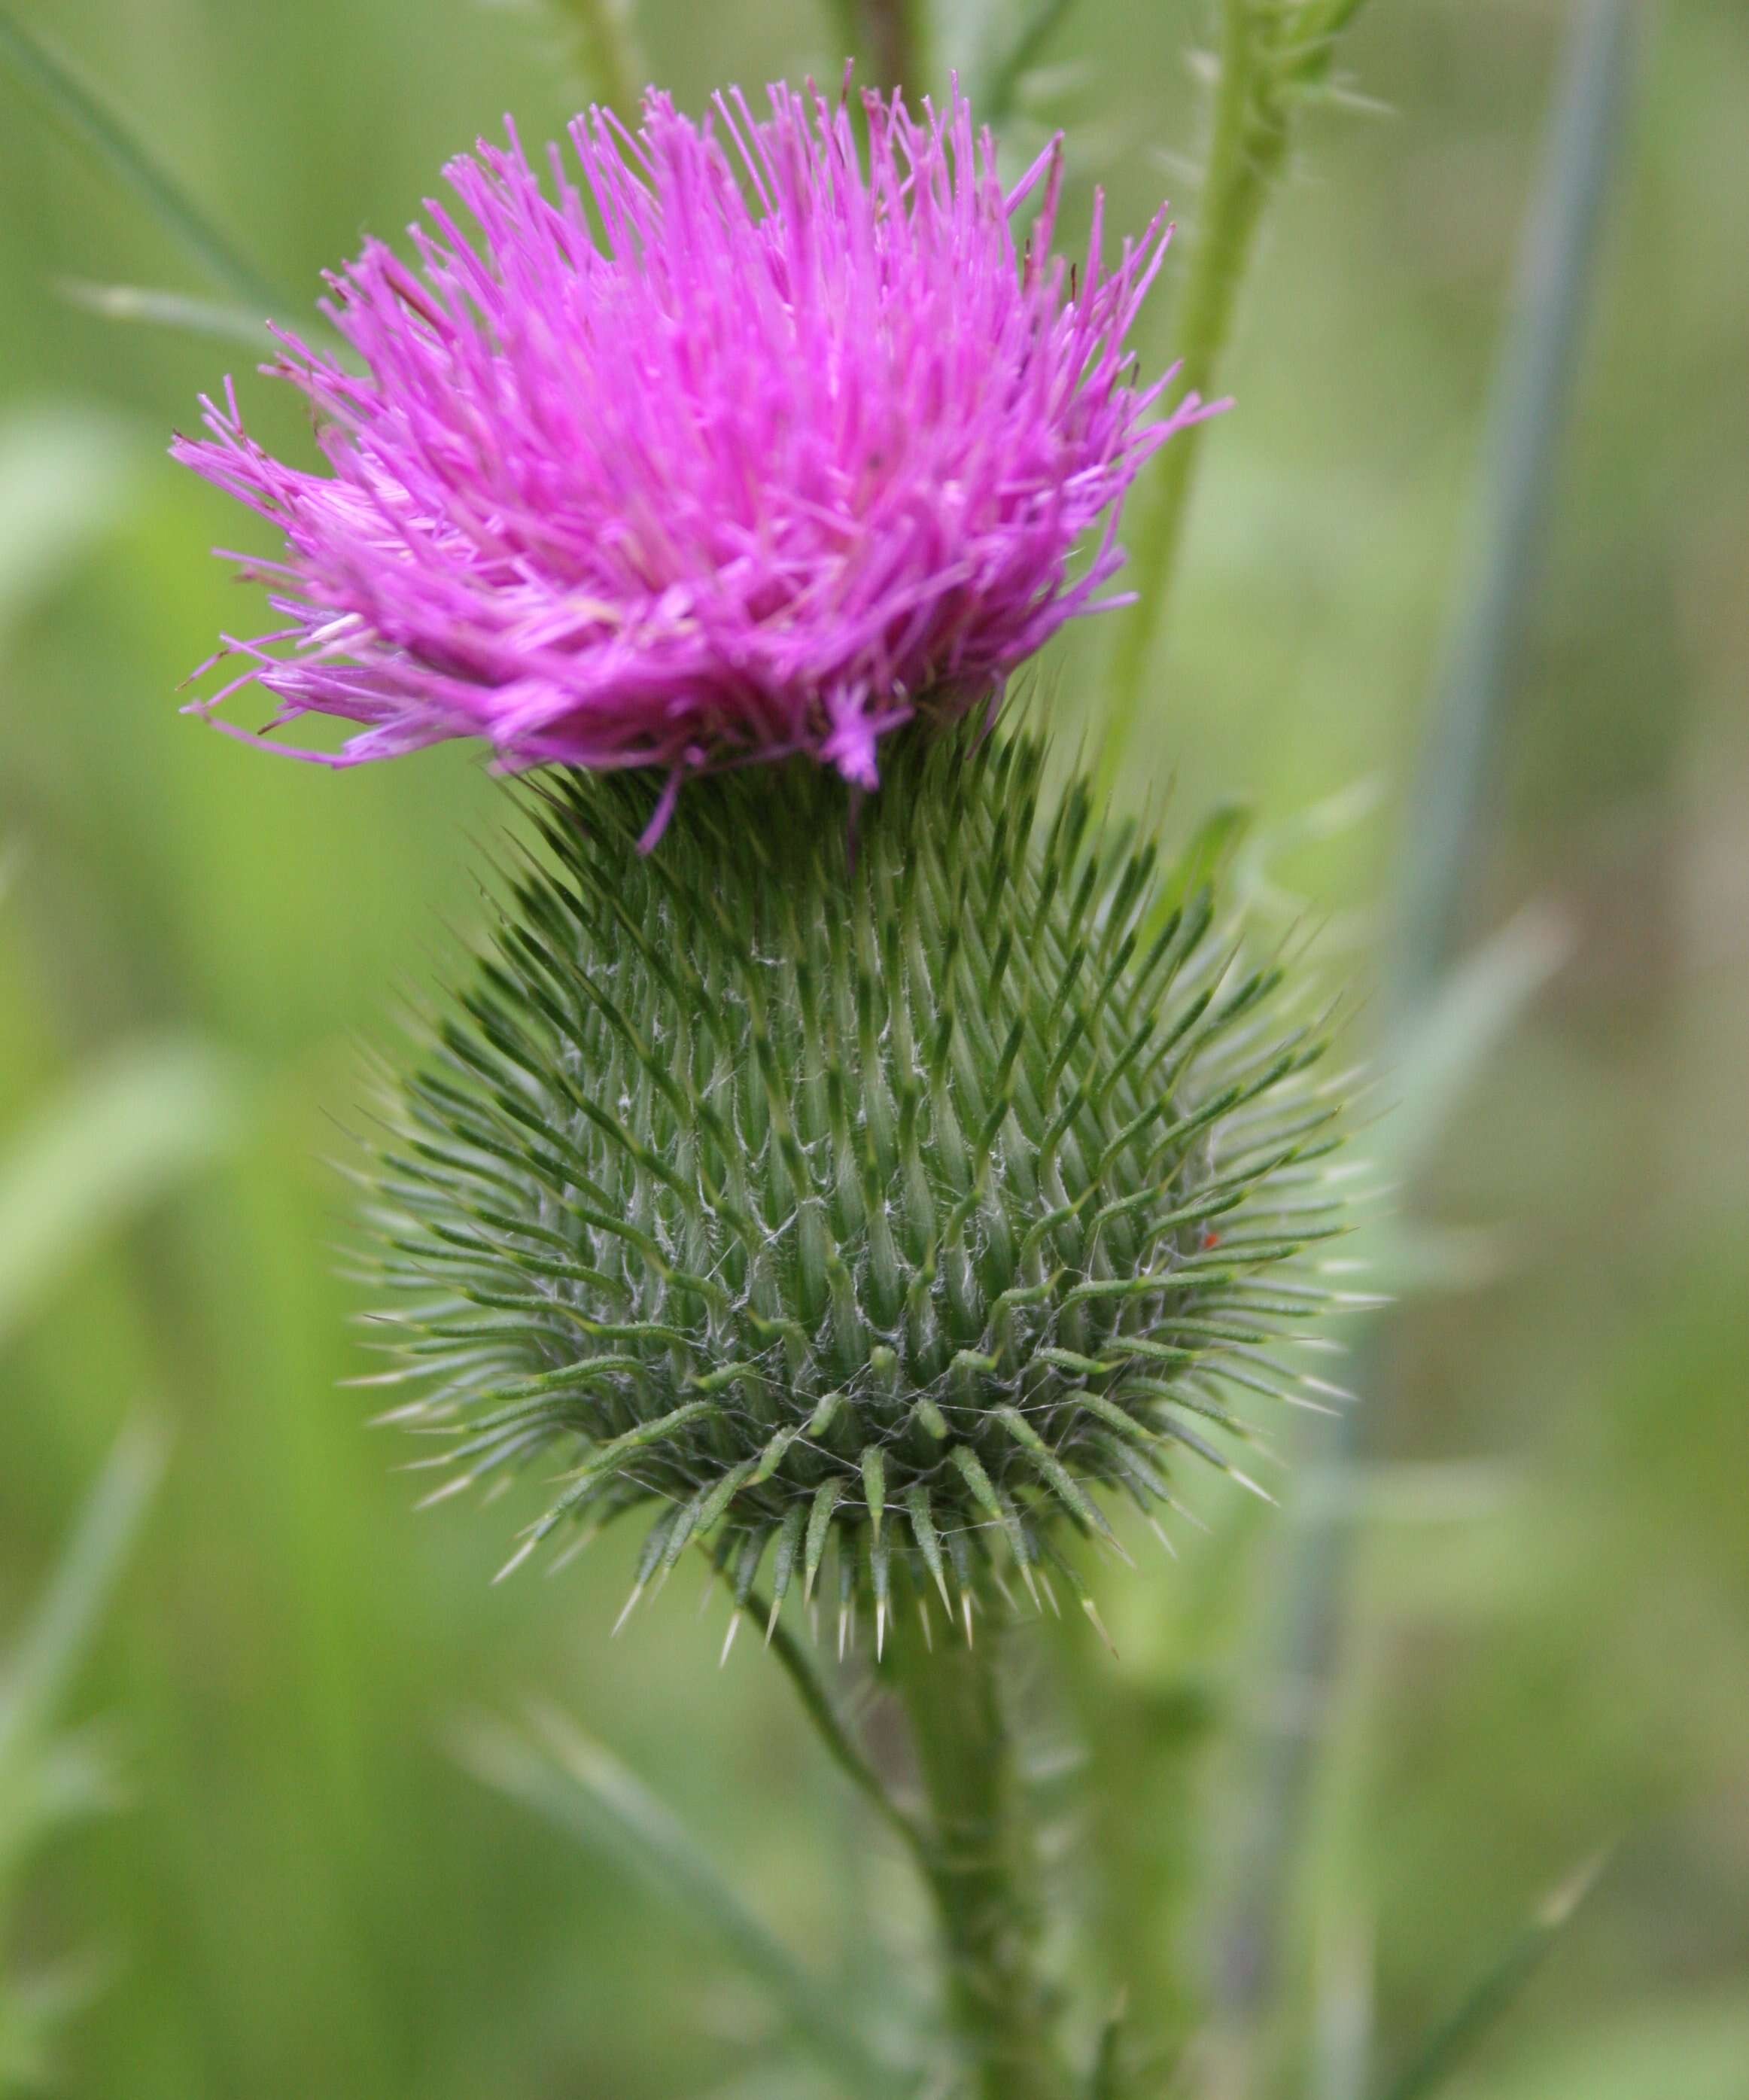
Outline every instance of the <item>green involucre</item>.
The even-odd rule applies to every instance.
[[[1293,1265],[1341,1223],[1321,1161],[1337,1142],[1341,1101],[1307,1079],[1325,1037],[1287,1012],[1281,964],[1249,959],[1195,869],[1095,820],[1081,784],[1046,804],[1040,744],[964,730],[894,739],[882,789],[853,808],[842,782],[806,761],[694,782],[653,852],[636,850],[652,796],[648,777],[546,774],[535,805],[547,852],[522,872],[470,990],[393,1099],[374,1217],[405,1375],[423,1392],[398,1418],[445,1436],[446,1492],[557,1454],[572,1467],[521,1548],[639,1506],[652,1515],[638,1588],[707,1538],[742,1602],[766,1568],[774,1612],[836,1546],[840,1618],[871,1596],[883,1619],[895,1577],[969,1610],[985,1572],[1056,1566],[1080,1586],[1052,1532],[1110,1533],[1099,1498],[1114,1489],[1152,1515],[1183,1455],[1230,1467],[1231,1391],[1301,1396],[1268,1350],[1328,1295]]]

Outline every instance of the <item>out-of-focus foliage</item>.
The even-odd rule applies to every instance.
[[[134,1801],[65,1838],[29,1884],[11,1952],[24,1970],[98,1944],[115,1965],[98,2009],[61,2037],[68,2089],[95,2099],[809,2093],[768,2069],[780,2038],[734,1965],[456,1766],[443,1724],[455,1710],[517,1708],[532,1688],[578,1717],[672,1805],[757,1912],[811,1952],[813,1974],[885,1974],[919,1929],[893,1854],[792,1720],[774,1670],[745,1642],[719,1679],[711,1627],[672,1584],[637,1643],[608,1643],[634,1543],[612,1537],[554,1582],[491,1589],[500,1527],[432,1514],[337,1389],[372,1361],[346,1336],[362,1295],[334,1276],[346,1200],[325,1163],[360,1096],[355,1043],[451,970],[504,805],[459,752],[337,779],[267,762],[177,717],[175,690],[215,631],[247,623],[205,547],[239,528],[157,457],[229,364],[262,419],[262,436],[307,441],[246,351],[64,298],[61,282],[211,295],[167,231],[0,82],[0,1171],[68,1190],[82,1092],[95,1085],[134,1177],[112,1193],[116,1230],[50,1229],[23,1255],[39,1272],[0,1338],[0,1625],[20,1623],[120,1419],[148,1394],[174,1420],[178,1461],[135,1579],[112,1611],[90,1696],[126,1713]],[[1460,2100],[1735,2100],[1749,2046],[1749,1414],[1742,1407],[1749,1105],[1749,266],[1727,217],[1749,175],[1749,56],[1736,0],[1688,0],[1650,23],[1640,110],[1587,362],[1553,542],[1474,875],[1473,927],[1504,927],[1526,906],[1554,914],[1566,957],[1417,1171],[1413,1213],[1465,1233],[1477,1286],[1419,1299],[1397,1325],[1359,1489],[1366,1514],[1356,1624],[1318,1806],[1293,1988],[1316,2069],[1284,2085],[1354,2100],[1487,1974],[1541,1892],[1613,1839],[1613,1862],[1579,1918],[1449,2091]],[[1368,779],[1386,783],[1371,820],[1307,840],[1271,878],[1311,900],[1333,955],[1364,955],[1419,722],[1506,285],[1564,9],[1550,0],[1374,0],[1344,53],[1355,78],[1389,113],[1320,110],[1283,194],[1228,375],[1240,408],[1210,433],[1170,629],[1121,792],[1170,778],[1188,811],[1234,793],[1271,824]],[[474,0],[10,0],[18,19],[54,35],[228,240],[266,276],[312,289],[362,228],[410,218],[443,157],[513,111],[526,137],[551,132],[576,99],[560,60],[578,48],[562,20]],[[1065,1635],[1051,1669],[1076,1706],[1089,1762],[1061,1877],[1132,1979],[1139,2031],[1170,2019],[1174,1940],[1231,1848],[1230,1760],[1203,1754],[1255,1685],[1257,1617],[1279,1521],[1216,1487],[1176,1565],[1099,1577],[1117,1663]],[[1108,223],[1139,227],[1182,165],[1200,122],[1184,47],[1210,30],[1204,9],[1089,0],[1065,11],[1014,86],[1016,158],[1068,125],[1083,215],[1093,177],[1108,185]],[[726,77],[836,72],[835,10],[809,0],[644,0],[639,46],[685,102]],[[934,54],[969,67],[1008,48],[1028,11],[993,0],[954,8]],[[1041,703],[1078,735],[1096,645],[1067,651],[1043,673]],[[1447,1012],[1459,1033],[1485,1028],[1504,980]],[[1315,1473],[1271,1476],[1284,1493],[1325,1491]]]
[[[24,1895],[24,1875],[46,1842],[65,1827],[113,1807],[117,1790],[115,1762],[108,1745],[88,1727],[74,1732],[59,1728],[59,1710],[93,1635],[161,1470],[162,1439],[156,1431],[135,1424],[123,1432],[43,1595],[0,1657],[0,1933],[11,1935]],[[0,2093],[37,2087],[53,2075],[58,2028],[92,1994],[101,1973],[88,1957],[64,1957],[18,1972],[0,1965]]]

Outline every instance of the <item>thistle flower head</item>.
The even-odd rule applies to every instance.
[[[377,1180],[386,1320],[421,1395],[397,1413],[438,1438],[446,1492],[534,1464],[562,1482],[520,1552],[640,1510],[650,1521],[639,1587],[707,1539],[742,1601],[768,1577],[774,1613],[791,1587],[811,1587],[832,1544],[844,1619],[907,1584],[968,1614],[986,1572],[1040,1580],[1064,1529],[1111,1536],[1100,1497],[1114,1489],[1152,1515],[1171,1502],[1180,1459],[1245,1473],[1243,1410],[1262,1395],[1306,1400],[1315,1388],[1271,1352],[1327,1296],[1305,1255],[1341,1224],[1322,1160],[1337,1140],[1341,1099],[1313,1083],[1324,1039],[1316,1017],[1293,1015],[1279,960],[1248,961],[1199,873],[1094,822],[1081,789],[1046,812],[1036,745],[966,729],[899,737],[848,856],[841,783],[807,762],[698,783],[654,854],[632,851],[657,788],[648,779],[553,774],[542,793],[547,856],[522,875],[460,1017],[439,1027],[422,1069],[395,1088]]]
[[[1049,252],[1061,169],[1055,146],[1006,192],[965,99],[916,120],[900,99],[866,96],[866,149],[844,104],[778,87],[763,122],[733,93],[697,126],[653,92],[635,135],[597,110],[571,127],[580,188],[555,147],[543,182],[516,142],[452,162],[447,178],[473,229],[436,201],[412,232],[416,268],[377,241],[331,280],[326,311],[355,356],[335,357],[284,333],[275,372],[308,396],[328,471],[311,474],[275,459],[245,433],[233,391],[204,405],[209,438],[176,442],[175,456],[267,518],[285,536],[283,559],[236,558],[270,586],[275,631],[226,643],[246,667],[214,700],[257,682],[278,701],[274,725],[312,712],[357,725],[333,763],[377,758],[453,737],[483,738],[504,765],[660,766],[670,782],[723,765],[803,752],[871,784],[879,739],[919,710],[946,714],[998,695],[1004,679],[1072,615],[1092,608],[1121,557],[1112,537],[1118,502],[1147,456],[1203,406],[1153,413],[1161,385],[1138,387],[1125,341],[1165,247],[1163,217],[1110,267],[1102,258],[1098,204],[1086,256],[1074,269]]]

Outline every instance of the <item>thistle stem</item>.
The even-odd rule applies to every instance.
[[[1072,2085],[1057,2040],[1058,1993],[1042,1973],[1039,1947],[1044,1917],[1036,1887],[1037,1863],[1024,1802],[1015,1749],[1003,1709],[998,1635],[993,1630],[976,1647],[945,1638],[931,1649],[908,1630],[891,1648],[892,1679],[907,1712],[927,1809],[924,1860],[946,1960],[948,2012],[964,2052],[967,2100],[1067,2100]]]
[[[1233,330],[1239,299],[1271,194],[1285,166],[1296,108],[1328,81],[1337,42],[1364,0],[1302,0],[1298,7],[1281,7],[1271,0],[1223,0],[1209,142],[1191,262],[1178,329],[1179,392],[1214,398]],[[1108,677],[1108,706],[1099,772],[1099,791],[1108,796],[1118,777],[1133,731],[1152,652],[1170,603],[1205,427],[1199,422],[1179,432],[1160,455],[1149,498],[1133,534],[1130,567],[1137,597],[1117,629]]]
[[[1262,33],[1255,0],[1222,0],[1219,55],[1209,146],[1199,221],[1178,333],[1181,390],[1210,396],[1231,333],[1238,298],[1270,190],[1284,162],[1288,136],[1285,111],[1258,92]],[[1170,594],[1205,426],[1193,423],[1165,447],[1158,461],[1152,496],[1135,532],[1130,561],[1139,596],[1117,634],[1110,675],[1110,701],[1101,761],[1101,788],[1109,792],[1133,731],[1148,668]]]

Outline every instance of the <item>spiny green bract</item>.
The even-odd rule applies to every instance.
[[[742,1605],[767,1564],[773,1616],[835,1542],[840,1629],[870,1595],[883,1628],[894,1578],[971,1600],[1010,1562],[1031,1588],[1047,1563],[1082,1588],[1053,1532],[1112,1534],[1097,1492],[1119,1489],[1149,1514],[1169,1502],[1171,1462],[1187,1453],[1230,1471],[1228,1389],[1298,1396],[1267,1348],[1328,1295],[1287,1266],[1338,1224],[1319,1159],[1335,1145],[1337,1106],[1306,1080],[1324,1036],[1284,1017],[1280,964],[1247,962],[1193,865],[1167,866],[1130,830],[1100,827],[1080,786],[1045,806],[1041,746],[964,730],[897,739],[880,792],[854,808],[842,783],[806,764],[694,782],[654,851],[637,850],[652,794],[647,778],[548,774],[535,804],[548,853],[524,871],[473,988],[399,1095],[379,1169],[379,1224],[405,1366],[426,1388],[398,1418],[446,1434],[447,1493],[535,1460],[571,1466],[516,1559],[565,1526],[591,1532],[636,1505],[654,1511],[633,1594],[706,1540]]]

